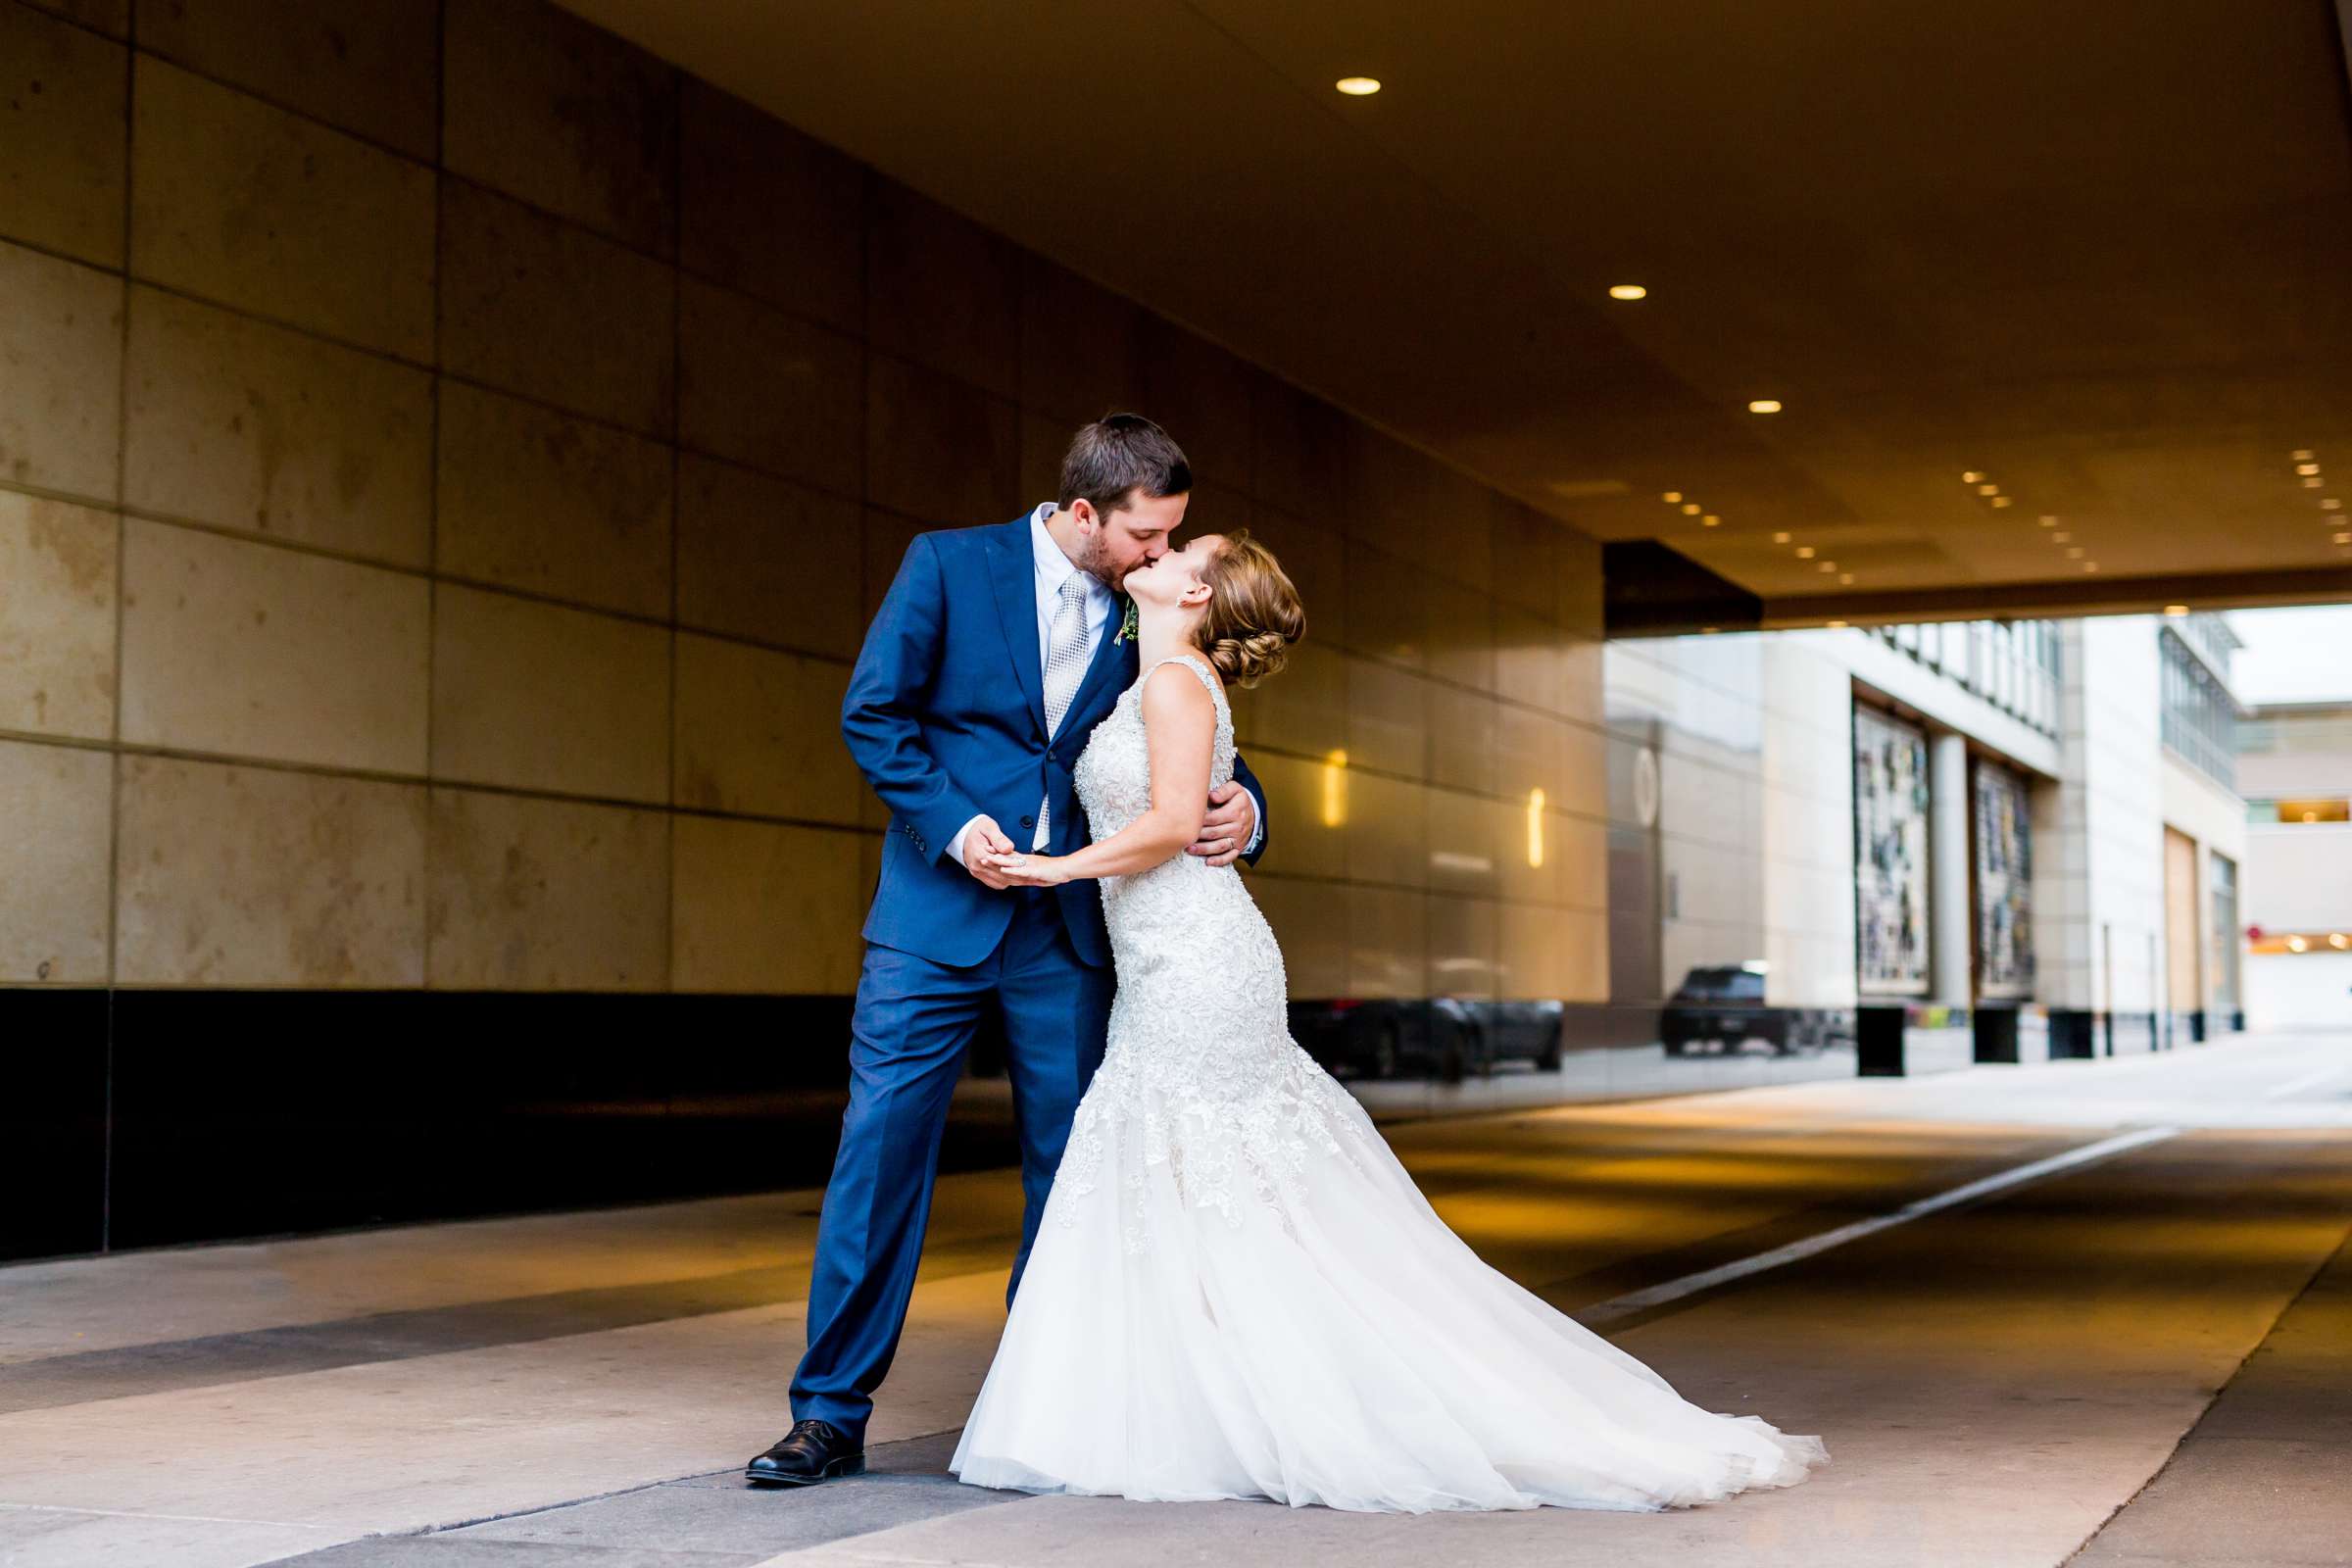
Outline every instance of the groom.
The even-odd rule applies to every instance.
[[[1189,502],[1190,466],[1172,438],[1147,418],[1121,413],[1079,429],[1063,461],[1058,501],[1003,525],[923,534],[914,540],[867,635],[843,704],[843,731],[853,757],[893,815],[864,935],[867,946],[853,1017],[851,1097],[821,1216],[808,1310],[808,1348],[792,1383],[793,1430],[746,1468],[749,1481],[799,1486],[862,1471],[864,1424],[899,1343],[919,1256],[951,1093],[983,1012],[1002,1014],[1021,1158],[1025,1212],[1006,1301],[1017,1289],[1080,1098],[1102,1053],[1114,981],[1096,883],[1011,887],[997,860],[1024,850],[1065,854],[1089,839],[1071,770],[1089,736],[1139,671],[1116,585],[1134,568],[1164,554]],[[1216,790],[1193,853],[1220,865],[1260,853],[1264,840],[1263,791],[1237,759],[1234,782]]]

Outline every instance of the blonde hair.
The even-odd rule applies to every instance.
[[[1296,587],[1270,552],[1252,540],[1246,528],[1226,537],[1221,549],[1200,574],[1212,593],[1196,635],[1202,652],[1216,668],[1245,689],[1284,668],[1290,647],[1303,639],[1306,619]]]

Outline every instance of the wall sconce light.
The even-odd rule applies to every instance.
[[[1347,775],[1348,758],[1345,750],[1335,750],[1328,754],[1322,765],[1321,792],[1321,822],[1325,827],[1336,828],[1345,825],[1347,817]]]

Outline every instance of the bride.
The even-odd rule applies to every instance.
[[[1367,1511],[1575,1507],[1647,1511],[1796,1483],[1827,1456],[1821,1442],[1686,1403],[1659,1376],[1485,1264],[1438,1218],[1357,1103],[1289,1038],[1282,955],[1238,872],[1188,855],[1210,787],[1230,777],[1235,748],[1224,679],[1250,684],[1278,670],[1304,624],[1294,587],[1266,549],[1242,534],[1200,537],[1130,574],[1143,674],[1090,739],[1075,775],[1096,842],[1067,856],[1006,855],[1004,873],[1033,886],[1099,878],[1118,980],[1104,1058],[1084,1097],[1002,1343],[951,1466],[975,1486],[1161,1500],[1256,1497]]]

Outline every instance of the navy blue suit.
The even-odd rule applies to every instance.
[[[976,813],[986,813],[1026,850],[1040,801],[1050,801],[1048,853],[1068,854],[1088,838],[1071,772],[1088,737],[1139,672],[1135,641],[1104,630],[1056,734],[1047,736],[1029,516],[997,526],[928,533],[915,538],[866,637],[843,705],[843,733],[854,758],[892,815],[863,938],[868,943],[853,1017],[851,1093],[812,1264],[807,1350],[791,1385],[795,1419],[824,1419],[860,1442],[872,1400],[896,1351],[919,1257],[951,1093],[985,1008],[1003,1015],[1026,1205],[1007,1301],[1021,1277],[1080,1097],[1102,1056],[1112,986],[1109,947],[1096,883],[1083,880],[1053,889],[989,890],[947,853],[954,837]],[[1263,790],[1239,760],[1235,777],[1255,798],[1265,847]]]

